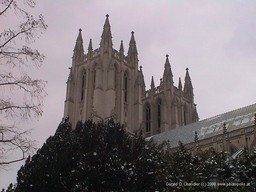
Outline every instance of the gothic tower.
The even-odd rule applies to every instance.
[[[112,117],[117,121],[125,125],[129,131],[133,131],[139,128],[139,126],[142,122],[142,97],[145,91],[144,76],[143,78],[142,69],[138,70],[138,56],[134,34],[132,31],[127,57],[124,54],[123,42],[121,41],[119,52],[113,48],[111,29],[108,15],[107,14],[101,37],[100,47],[93,50],[92,40],[90,40],[87,53],[84,54],[82,34],[80,28],[73,54],[72,65],[67,83],[67,92],[65,104],[64,116],[69,116],[73,128],[78,120],[84,121],[88,119],[99,120],[103,120]]]
[[[78,121],[84,121],[91,118],[95,121],[107,119],[111,117],[116,121],[124,124],[127,130],[131,132],[142,130],[146,136],[152,135],[161,132],[193,122],[198,121],[198,117],[194,100],[193,88],[190,76],[187,68],[184,87],[183,90],[180,78],[178,88],[174,86],[173,76],[168,55],[166,56],[166,60],[164,66],[164,73],[159,86],[155,87],[154,80],[152,76],[151,87],[147,92],[145,89],[145,85],[142,67],[138,65],[138,53],[134,33],[132,31],[127,55],[124,54],[124,46],[122,40],[118,51],[113,48],[111,29],[108,14],[104,24],[99,48],[93,50],[92,40],[90,39],[87,51],[85,54],[83,44],[82,31],[80,28],[75,46],[72,59],[72,65],[67,82],[67,87],[64,114],[64,116],[69,118],[73,128]]]
[[[151,88],[145,92],[147,93],[143,98],[143,129],[146,136],[148,136],[167,131],[171,129],[179,127],[195,122],[199,120],[194,99],[193,88],[190,76],[187,68],[186,71],[184,87],[183,89],[181,79],[180,77],[178,87],[174,86],[173,75],[168,55],[166,55],[166,60],[165,60],[163,77],[160,80],[160,85],[156,87],[154,81],[153,76],[151,82]]]

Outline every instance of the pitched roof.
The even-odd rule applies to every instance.
[[[254,124],[254,115],[256,112],[256,103],[248,106],[222,114],[200,121],[181,127],[176,128],[169,131],[163,132],[159,134],[152,136],[153,141],[157,143],[161,143],[169,140],[171,147],[177,147],[180,140],[183,144],[186,144],[194,142],[194,138],[195,132],[197,132],[199,140],[222,134],[223,134],[223,124],[226,123],[226,127],[228,132],[230,132],[241,128],[250,126]]]

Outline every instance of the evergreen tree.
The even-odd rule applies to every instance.
[[[91,121],[86,121],[84,124],[79,122],[74,130],[71,130],[68,120],[64,120],[59,126],[54,136],[49,138],[41,149],[30,159],[21,168],[18,175],[16,192],[45,191],[53,192],[56,191],[68,192],[83,191],[151,191],[158,190],[162,185],[162,180],[160,179],[158,171],[163,164],[161,160],[161,155],[157,146],[150,141],[145,141],[141,135],[135,136],[129,135],[120,124],[114,123],[113,120],[96,124]]]
[[[71,141],[70,137],[71,127],[66,118],[59,126],[54,136],[48,138],[46,142],[41,149],[38,150],[36,155],[31,158],[29,157],[26,162],[21,168],[18,172],[17,183],[17,187],[16,191],[32,192],[36,191],[40,192],[51,191],[68,191],[67,188],[66,177],[70,170],[70,164],[69,160],[71,153],[70,147],[71,145]]]
[[[201,184],[205,182],[209,179],[208,178],[205,171],[205,165],[203,164],[203,160],[201,157],[197,156],[192,156],[192,154],[185,149],[184,145],[180,142],[179,143],[179,147],[174,153],[170,153],[168,159],[167,157],[167,161],[169,165],[168,167],[169,181],[168,187],[167,187],[169,191],[199,191],[208,188]]]
[[[95,123],[88,121],[84,123],[78,122],[76,127],[73,131],[67,118],[60,124],[54,136],[50,137],[43,146],[32,158],[28,158],[24,166],[19,170],[17,180],[17,185],[10,185],[6,191],[25,192],[53,192],[60,191],[64,192],[109,191],[193,191],[255,191],[256,181],[256,154],[246,154],[235,159],[231,158],[229,154],[223,152],[219,153],[212,149],[205,151],[197,151],[197,153],[192,155],[184,146],[180,141],[178,150],[174,151],[165,143],[158,145],[149,140],[145,140],[140,133],[137,135],[128,134],[121,125],[111,120],[105,122]],[[235,186],[230,186],[232,183],[241,185]]]
[[[245,186],[239,188],[243,190],[244,191],[256,191],[256,154],[254,153],[249,154],[247,150],[238,160],[237,158],[234,164],[235,168],[233,169],[235,170],[234,173],[237,183],[238,182],[245,184]]]

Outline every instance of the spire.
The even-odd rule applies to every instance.
[[[169,60],[169,56],[167,53],[166,58],[164,69],[163,80],[163,83],[166,85],[170,85],[168,84],[172,85],[173,83],[173,76]]]
[[[137,66],[138,64],[138,54],[137,50],[136,43],[134,36],[134,32],[132,30],[131,35],[132,33],[131,38],[129,44],[128,54],[127,54],[130,64],[134,65],[132,66]]]
[[[76,42],[73,55],[73,61],[78,62],[84,61],[83,60],[84,55],[83,42],[82,35],[81,33],[82,29],[79,29],[79,32]]]
[[[122,61],[124,57],[124,49],[123,44],[123,40],[121,40],[121,42],[119,52],[119,56]]]
[[[191,83],[191,79],[189,73],[189,69],[187,67],[186,70],[185,82],[190,82]],[[193,84],[191,84],[191,85],[192,85]]]
[[[187,68],[186,69],[185,82],[184,86],[184,90],[183,90],[185,94],[189,97],[193,97],[194,96],[193,92],[193,88],[190,76],[188,71],[190,70]]]
[[[93,50],[92,43],[92,39],[90,39],[88,48],[88,52]]]
[[[79,32],[76,42],[75,49],[73,50],[78,50],[82,49],[83,51],[83,45],[82,47],[83,43],[82,34],[81,32],[82,30],[80,27]]]
[[[171,69],[170,63],[169,60],[169,56],[167,53],[166,57],[165,66],[165,70],[167,70],[172,78],[173,75]]]
[[[145,85],[144,76],[142,70],[142,66],[138,67],[140,68],[138,73],[137,82],[138,84],[143,86],[145,89]]]
[[[155,94],[156,88],[155,90],[155,85],[153,75],[151,81],[151,86],[150,93],[151,95]]]
[[[69,71],[70,70],[67,82],[72,81],[72,67],[69,67]]]
[[[146,96],[145,85],[144,76],[142,70],[142,66],[140,66],[137,74],[136,73],[135,88],[137,90],[136,92],[138,93],[137,96],[142,97]],[[137,102],[140,102],[140,100],[137,100]]]
[[[112,38],[111,29],[109,21],[109,16],[107,13],[105,23],[103,29],[102,35],[101,38],[100,47],[104,49],[106,52],[106,49],[111,48],[112,48],[113,43],[112,42]]]
[[[151,84],[151,89],[154,89],[155,87],[154,79],[152,75]]]
[[[92,40],[93,39],[90,39],[88,49],[88,57],[91,58],[93,54]]]
[[[196,142],[197,144],[198,140],[198,134],[196,130],[194,133],[194,142]]]
[[[120,53],[124,53],[123,40],[121,40],[120,48],[119,51]]]
[[[178,88],[181,92],[182,90],[182,86],[181,77],[179,77],[179,81]]]
[[[129,47],[128,54],[131,53],[139,54],[137,52],[136,43],[134,35],[134,31],[132,31],[131,34],[132,34],[131,37],[129,44]]]
[[[193,122],[195,122],[199,121],[199,115],[198,117],[197,107],[196,106],[198,105],[194,104],[194,108],[193,117]]]

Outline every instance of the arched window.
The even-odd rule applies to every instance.
[[[128,102],[128,75],[126,71],[124,74],[124,101],[127,102]]]
[[[86,72],[83,72],[82,78],[81,81],[81,100],[85,99],[84,98],[84,92],[86,85]]]
[[[157,103],[157,122],[158,128],[161,128],[161,100],[159,99]]]
[[[145,110],[145,114],[146,128],[146,132],[149,132],[151,129],[151,109],[149,104],[147,104]]]
[[[93,72],[93,86],[95,89],[96,85],[96,68]]]
[[[115,70],[114,71],[114,88],[116,89],[118,86],[118,70],[117,63],[115,63],[114,66]]]
[[[91,73],[92,77],[93,78],[89,78],[92,80],[92,87],[95,88],[96,88],[96,82],[97,68],[98,64],[95,62],[94,62]]]

